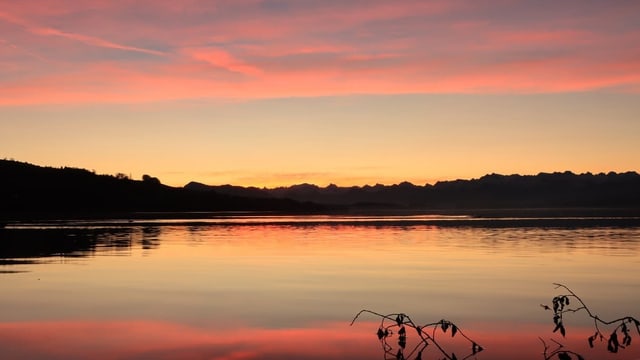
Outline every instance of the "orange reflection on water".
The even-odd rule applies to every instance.
[[[127,358],[182,359],[261,359],[282,356],[289,358],[370,358],[378,353],[372,331],[353,331],[346,323],[336,324],[326,324],[321,327],[309,328],[264,329],[256,328],[201,328],[166,322],[146,321],[136,321],[101,322],[93,321],[45,322],[21,322],[0,324],[0,347],[5,358],[34,359],[80,358],[104,359]]]
[[[23,265],[25,271],[6,276],[0,301],[0,356],[19,359],[118,358],[212,359],[319,358],[381,359],[385,356],[375,334],[378,324],[373,317],[364,317],[350,328],[348,322],[362,307],[386,313],[403,311],[421,323],[446,318],[460,325],[468,335],[486,347],[477,359],[542,359],[543,346],[539,336],[547,341],[553,334],[550,314],[541,310],[539,303],[548,303],[557,292],[551,284],[560,281],[571,286],[601,318],[614,319],[624,314],[636,315],[638,247],[638,229],[469,228],[465,227],[443,228],[427,226],[352,226],[328,224],[319,226],[172,226],[124,229],[96,234],[98,241],[93,254],[80,259],[54,258],[41,264]],[[589,351],[589,359],[609,359],[605,344],[596,350],[587,349],[586,338],[593,333],[584,314],[571,314],[566,347]],[[446,343],[459,359],[469,353],[468,344]],[[618,359],[639,359],[635,341]],[[44,232],[36,235],[52,241],[59,239]]]
[[[0,347],[3,351],[3,357],[11,359],[113,359],[117,358],[154,359],[263,359],[280,358],[303,359],[384,359],[384,350],[375,335],[379,323],[371,321],[358,322],[351,327],[346,323],[322,323],[315,327],[272,329],[244,327],[218,328],[194,327],[175,323],[139,320],[135,321],[104,321],[18,322],[0,324]],[[640,348],[634,344],[617,355],[606,353],[606,343],[597,343],[595,349],[589,349],[585,340],[593,333],[590,328],[570,328],[566,340],[552,333],[550,326],[518,323],[488,324],[474,323],[464,329],[465,333],[486,349],[470,358],[479,359],[503,360],[512,359],[543,359],[544,345],[540,338],[549,346],[548,355],[558,347],[552,338],[564,345],[563,349],[573,351],[591,359],[634,359],[640,356]],[[448,354],[455,353],[459,359],[471,355],[470,344],[459,336],[455,339],[437,329],[435,338]],[[443,356],[435,345],[425,347],[423,359],[439,359]],[[405,356],[410,353],[418,337],[411,331],[408,336],[412,341],[405,351]],[[393,349],[389,352],[395,354],[397,350],[397,337],[393,336],[387,341]]]
[[[596,359],[600,360],[607,359],[640,359],[640,345],[633,344],[615,354],[607,352],[607,339],[594,341],[594,348],[589,347],[587,339],[594,334],[596,328],[590,327],[574,326],[567,324],[566,337],[562,337],[559,332],[553,333],[554,325],[550,320],[548,324],[528,324],[515,322],[507,323],[481,323],[469,324],[469,328],[478,329],[474,339],[486,347],[483,359],[499,360],[516,359],[535,359],[544,360],[545,345],[547,346],[546,355],[551,355],[555,350],[568,351],[581,355],[585,359]],[[609,335],[613,329],[600,325],[600,329],[605,336]],[[558,359],[557,355],[548,358]],[[573,359],[577,359],[576,355],[571,355]],[[630,335],[635,339],[635,334]]]

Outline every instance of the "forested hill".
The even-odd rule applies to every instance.
[[[574,174],[570,172],[561,173],[541,173],[537,175],[487,175],[478,179],[466,180],[445,181],[430,185],[419,186],[406,182],[394,185],[381,185],[357,187],[340,187],[333,185],[322,187],[306,184],[270,189],[248,188],[228,185],[220,186],[209,186],[193,182],[184,188],[200,191],[212,190],[222,194],[245,195],[255,197],[289,198],[301,201],[309,201],[322,204],[345,205],[374,208],[445,209],[512,209],[535,208],[640,208],[640,175],[635,172],[599,174]]]
[[[0,160],[0,218],[40,216],[77,216],[86,217],[135,212],[215,211],[270,211],[297,212],[316,211],[322,209],[318,205],[277,198],[261,199],[210,192],[203,193],[164,185],[156,178],[146,175],[140,181],[132,180],[123,174],[113,175],[98,175],[85,169],[43,167],[10,160]]]

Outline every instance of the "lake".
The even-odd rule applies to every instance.
[[[607,340],[596,340],[591,350],[586,339],[595,332],[594,323],[584,311],[564,314],[565,337],[555,331],[552,311],[544,310],[541,304],[552,306],[552,297],[568,293],[552,283],[562,283],[575,292],[600,319],[611,320],[626,316],[640,317],[640,230],[637,219],[479,219],[449,216],[253,216],[246,215],[175,219],[56,221],[8,224],[0,233],[0,349],[3,359],[380,359],[416,358],[423,345],[411,328],[404,349],[398,343],[397,326],[384,343],[376,337],[381,318],[365,312],[350,326],[352,319],[363,308],[382,314],[406,313],[418,326],[438,322],[437,329],[425,328],[445,353],[432,343],[423,350],[422,359],[464,358],[475,359],[544,359],[545,343],[550,354],[560,344],[588,359],[640,359],[640,334],[631,326],[632,344],[616,354],[607,353]],[[442,331],[441,319],[455,323],[458,335]],[[485,349],[473,355],[471,342],[461,337],[461,332]],[[600,325],[600,331],[608,336],[614,328]],[[570,307],[578,306],[573,297]]]

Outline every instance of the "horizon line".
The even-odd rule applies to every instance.
[[[577,176],[586,175],[597,176],[601,175],[624,174],[639,174],[638,170],[612,171],[614,170],[595,172],[590,171],[582,172],[575,172],[571,170],[564,170],[560,171],[540,171],[536,173],[507,173],[488,172],[478,177],[462,178],[455,178],[441,180],[431,183],[417,184],[408,180],[403,180],[398,182],[390,183],[377,182],[374,184],[367,183],[358,185],[339,185],[335,182],[331,182],[325,185],[305,181],[286,185],[268,186],[246,185],[239,185],[231,183],[210,184],[196,180],[191,180],[183,185],[170,185],[162,183],[162,179],[159,179],[163,185],[175,188],[184,188],[191,183],[195,183],[206,186],[213,187],[221,187],[226,186],[269,190],[299,186],[313,186],[319,188],[328,188],[332,187],[343,188],[358,188],[382,186],[399,186],[405,184],[418,187],[433,186],[443,182],[470,181],[479,180],[486,177],[493,176],[511,177],[509,176],[532,177],[542,175],[553,175],[564,174]],[[141,175],[139,179],[135,178],[130,174],[122,173],[109,174],[111,173],[97,173],[95,170],[81,167],[62,165],[64,166],[42,165],[33,163],[26,161],[17,160],[13,158],[3,157],[2,161],[12,162],[45,168],[60,169],[76,169],[91,172],[99,176],[110,176],[115,177],[120,174],[125,175],[128,180],[135,181],[142,181],[142,177],[146,175],[154,177],[148,174]]]

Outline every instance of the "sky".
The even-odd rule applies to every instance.
[[[135,0],[33,0],[28,2],[0,0],[0,157],[47,166],[83,167],[104,174],[126,173],[139,180],[146,173],[173,187],[192,182],[268,187],[307,183],[347,186],[408,181],[420,185],[444,180],[477,178],[489,173],[526,174],[560,171],[587,172],[640,171],[640,1],[580,0],[433,0],[364,1],[326,0]]]

